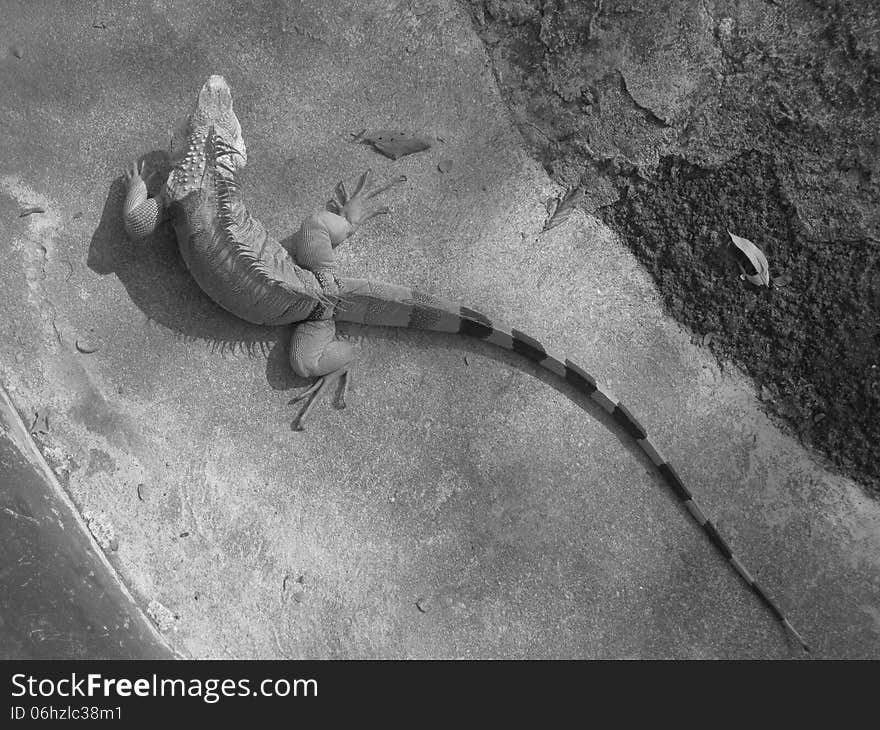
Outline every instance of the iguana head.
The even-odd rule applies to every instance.
[[[234,112],[230,87],[221,75],[211,75],[200,90],[193,111],[178,124],[171,141],[171,156],[173,163],[182,160],[191,149],[195,149],[203,144],[208,131],[213,127],[215,133],[225,145],[235,149],[239,154],[231,155],[232,161],[238,169],[247,163],[247,151],[241,132],[241,126]]]

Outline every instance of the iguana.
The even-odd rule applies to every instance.
[[[290,365],[298,375],[317,379],[297,400],[309,398],[299,418],[300,428],[309,409],[329,384],[342,378],[343,399],[355,353],[350,345],[336,338],[336,321],[454,333],[486,341],[530,360],[576,388],[606,411],[646,454],[707,537],[780,623],[809,651],[806,642],[733,553],[712,522],[704,514],[677,473],[648,438],[645,429],[619,400],[574,362],[548,353],[540,342],[467,307],[397,285],[336,276],[335,249],[369,218],[389,211],[384,206],[368,210],[366,202],[389,187],[370,190],[369,172],[362,174],[351,196],[340,182],[328,209],[305,218],[289,250],[269,235],[263,225],[248,213],[236,182],[236,172],[246,165],[247,153],[228,84],[222,76],[212,75],[200,90],[194,109],[175,129],[169,151],[171,168],[163,189],[156,197],[148,197],[142,166],[133,165],[125,173],[128,189],[124,207],[124,224],[131,239],[145,238],[167,216],[173,225],[184,262],[201,288],[218,304],[243,320],[266,325],[295,325],[290,348]]]

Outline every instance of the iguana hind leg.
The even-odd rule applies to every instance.
[[[401,176],[378,188],[370,189],[371,175],[369,170],[360,176],[353,193],[349,194],[343,182],[338,183],[335,190],[335,199],[327,206],[333,210],[315,214],[305,219],[293,242],[293,255],[297,264],[334,283],[328,287],[321,283],[325,295],[332,296],[336,294],[334,249],[350,236],[360,224],[375,216],[388,213],[389,209],[385,206],[369,210],[365,202],[407,178]],[[351,365],[355,357],[354,349],[347,343],[337,340],[335,324],[330,318],[298,323],[292,337],[290,352],[291,367],[299,376],[319,378],[314,384],[289,402],[308,401],[296,420],[296,428],[301,431],[305,419],[312,406],[331,383],[342,379],[342,389],[339,399],[340,407],[345,407],[344,399],[349,383]]]
[[[291,341],[290,352],[290,364],[295,373],[304,377],[314,377],[318,379],[308,389],[291,400],[291,404],[304,400],[308,401],[295,422],[297,430],[302,430],[305,417],[313,405],[329,385],[341,379],[343,387],[339,397],[340,407],[345,408],[344,398],[349,385],[350,371],[356,353],[350,344],[336,339],[336,329],[334,320],[306,321],[296,325]]]

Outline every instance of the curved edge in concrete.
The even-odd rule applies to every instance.
[[[33,441],[4,387],[0,384],[0,659],[174,659],[178,655],[143,613],[92,536],[79,513]]]

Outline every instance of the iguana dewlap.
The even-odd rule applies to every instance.
[[[309,216],[295,236],[291,252],[284,248],[248,213],[235,180],[236,172],[246,164],[247,153],[226,80],[212,75],[200,91],[193,112],[182,121],[173,138],[170,151],[172,168],[160,196],[150,198],[137,165],[127,172],[128,190],[124,212],[125,227],[133,239],[149,235],[166,215],[173,223],[183,260],[202,289],[222,307],[249,322],[271,325],[296,324],[291,343],[290,362],[297,374],[319,379],[302,397],[313,396],[300,417],[300,424],[317,396],[333,379],[346,378],[355,354],[352,346],[336,338],[334,320],[453,333],[483,340],[523,356],[566,381],[603,408],[635,440],[714,545],[771,612],[808,650],[805,642],[730,549],[671,466],[648,439],[644,428],[621,402],[575,363],[548,353],[541,343],[517,330],[504,326],[469,308],[400,286],[337,276],[334,250],[363,222],[387,209],[365,210],[367,201],[383,190],[368,191],[365,173],[351,197],[341,183],[337,188],[336,212],[326,211]]]

